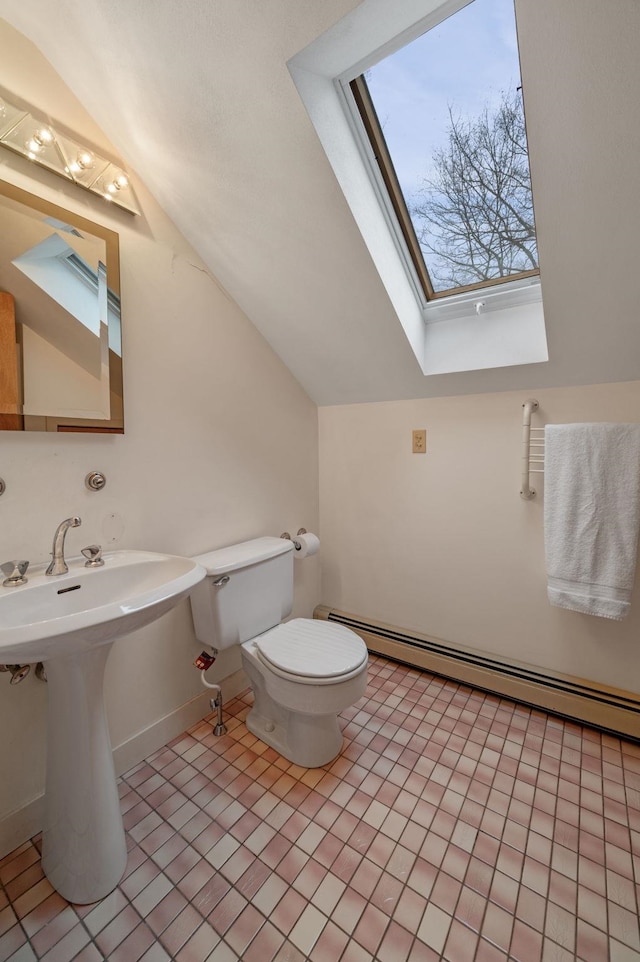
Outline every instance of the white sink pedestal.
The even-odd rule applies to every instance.
[[[45,663],[48,682],[48,740],[42,863],[45,873],[56,890],[70,902],[85,904],[101,900],[116,887],[125,870],[127,852],[103,695],[104,668],[113,643],[108,643],[67,655],[58,655]]]
[[[206,574],[205,569],[192,559],[152,552],[125,550],[105,554],[103,567],[89,568],[82,558],[68,559],[69,571],[56,577],[47,576],[45,563],[30,570],[28,583],[15,589],[0,589],[0,664],[45,663],[48,681],[48,740],[42,863],[46,875],[60,894],[70,902],[88,904],[104,898],[116,887],[126,868],[127,852],[104,703],[103,686],[105,665],[114,640],[154,622],[181,601]]]

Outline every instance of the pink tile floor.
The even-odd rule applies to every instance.
[[[250,734],[243,722],[252,700],[248,691],[227,706],[228,735],[217,739],[205,720],[126,774],[119,784],[130,852],[126,874],[117,890],[94,906],[70,906],[55,892],[41,872],[37,837],[0,860],[0,961],[157,962],[374,962],[639,962],[638,898],[640,877],[640,746],[520,705],[371,656],[366,696],[342,716],[345,739],[342,756],[323,769],[305,770],[289,763]]]

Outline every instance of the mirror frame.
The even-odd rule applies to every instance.
[[[122,358],[113,351],[109,351],[110,419],[71,418],[46,415],[12,415],[0,411],[0,431],[10,430],[25,433],[36,431],[67,433],[85,432],[89,433],[124,434],[123,379]],[[80,215],[68,210],[4,181],[0,181],[0,203],[2,197],[18,202],[49,217],[62,221],[103,240],[105,244],[108,288],[120,298],[119,238],[117,233]],[[22,420],[22,427],[9,427],[10,422],[15,424],[18,417]]]

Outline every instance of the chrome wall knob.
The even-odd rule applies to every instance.
[[[100,491],[106,486],[106,479],[105,475],[99,472],[90,472],[85,478],[85,483],[88,489],[94,491]]]

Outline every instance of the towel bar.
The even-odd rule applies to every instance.
[[[530,475],[534,473],[544,474],[544,428],[531,428],[532,413],[538,410],[539,405],[537,400],[529,399],[523,403],[522,460],[522,469],[520,494],[523,499],[530,500],[536,496],[536,492],[530,483]]]

